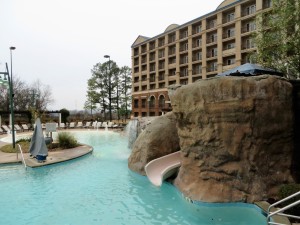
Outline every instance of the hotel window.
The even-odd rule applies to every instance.
[[[146,108],[146,99],[142,99],[142,108]]]
[[[168,54],[171,55],[175,54],[176,52],[176,47],[175,46],[171,46],[170,45]]]
[[[253,31],[256,30],[256,24],[253,20],[252,22],[250,22],[246,24],[246,28],[247,32]]]
[[[268,8],[272,7],[272,0],[264,0],[263,6],[265,7],[263,8]]]
[[[139,103],[138,105],[139,101],[138,99],[134,99],[134,108],[138,108],[139,107]]]
[[[176,63],[176,57],[173,57],[169,58],[169,64],[173,64]]]
[[[212,48],[209,53],[208,56],[209,57],[216,57],[217,55],[217,48]]]
[[[159,61],[159,69],[164,69],[165,67],[165,61],[161,61],[160,63]]]
[[[193,75],[197,75],[202,73],[202,66],[200,65],[196,65],[195,67],[194,65],[193,71]]]
[[[196,39],[195,43],[195,47],[201,47],[202,43],[202,39],[201,38],[197,38],[199,39]]]
[[[165,78],[165,72],[160,72],[159,75],[159,81],[166,79]]]
[[[165,87],[165,83],[163,82],[164,83],[159,83],[159,88],[164,88]]]
[[[203,52],[199,51],[195,53],[194,56],[194,61],[197,61],[202,60],[202,53]]]
[[[164,56],[165,50],[163,49],[159,51],[159,58],[165,57]]]
[[[227,38],[232,37],[235,35],[235,32],[234,28],[231,28],[227,30]]]
[[[168,37],[168,43],[170,43],[175,42],[176,38],[176,37],[175,33],[171,33],[173,34],[169,34]]]
[[[232,59],[227,59],[226,61],[226,65],[230,65],[235,64],[235,58],[230,58]]]
[[[233,41],[232,43],[228,43],[225,48],[226,49],[224,50],[231,49],[235,48],[235,44]]]
[[[169,76],[173,76],[176,75],[176,69],[170,69],[169,72]]]
[[[246,8],[245,15],[250,15],[255,13],[256,11],[256,5],[252,5],[247,7]]]
[[[181,64],[185,64],[188,63],[188,55],[185,55],[181,57]]]
[[[227,22],[230,22],[234,20],[235,16],[235,14],[234,13],[231,13],[227,14],[227,15],[226,19],[227,17]]]
[[[176,84],[176,81],[169,81],[169,85],[173,85]]]
[[[253,48],[255,47],[255,43],[253,39],[251,37],[250,39],[246,39],[246,49]]]
[[[160,47],[164,45],[165,45],[165,38],[163,37],[164,38],[160,38],[158,41],[158,46]]]
[[[183,77],[188,76],[188,68],[184,67],[186,68],[182,68],[180,72],[180,77]]]
[[[152,96],[150,98],[149,104],[149,108],[154,108],[155,106],[155,98],[156,97]]]
[[[163,95],[162,94],[159,98],[159,106],[160,108],[164,108],[165,104],[165,99]]]

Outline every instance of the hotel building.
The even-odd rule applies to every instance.
[[[225,0],[212,12],[181,25],[171,24],[163,33],[151,38],[140,36],[136,39],[132,46],[132,114],[134,117],[157,116],[161,115],[165,112],[171,110],[167,87],[176,84],[183,85],[195,82],[196,80],[209,78],[240,65],[249,62],[249,56],[256,50],[252,34],[256,29],[256,16],[264,10],[268,10],[271,6],[271,0]]]

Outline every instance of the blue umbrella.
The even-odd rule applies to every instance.
[[[261,66],[257,64],[246,63],[246,64],[241,65],[236,67],[232,69],[219,74],[216,76],[253,76],[257,75],[266,74],[274,75],[283,76],[283,74],[274,70],[268,68],[264,68]]]

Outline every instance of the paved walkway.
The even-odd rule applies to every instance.
[[[29,154],[30,153],[24,153],[24,157],[26,165],[30,167],[38,167],[47,165],[66,161],[80,157],[90,153],[94,150],[93,149],[92,147],[87,145],[83,145],[75,148],[58,151],[54,151],[48,152],[48,156],[45,162],[41,163],[37,162],[36,158],[31,158]],[[5,153],[1,151],[0,152],[0,164],[15,163],[21,163],[22,161],[20,152],[18,155],[15,153]],[[0,141],[0,148],[1,146],[9,144]],[[1,135],[0,134],[0,139],[5,136]]]

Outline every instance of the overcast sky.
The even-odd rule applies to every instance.
[[[174,23],[180,25],[215,10],[223,0],[211,0],[207,1],[199,0],[109,0],[105,1],[97,0],[0,0],[0,71],[3,72],[7,61],[10,69],[10,46],[17,47],[13,52],[13,75],[30,84],[39,79],[44,85],[50,85],[55,102],[48,108],[54,110],[63,108],[82,110],[86,99],[87,81],[91,76],[90,71],[95,64],[99,62],[103,63],[107,60],[103,56],[107,54],[120,66],[131,66],[131,45],[139,35],[152,37],[164,32],[169,25]]]

